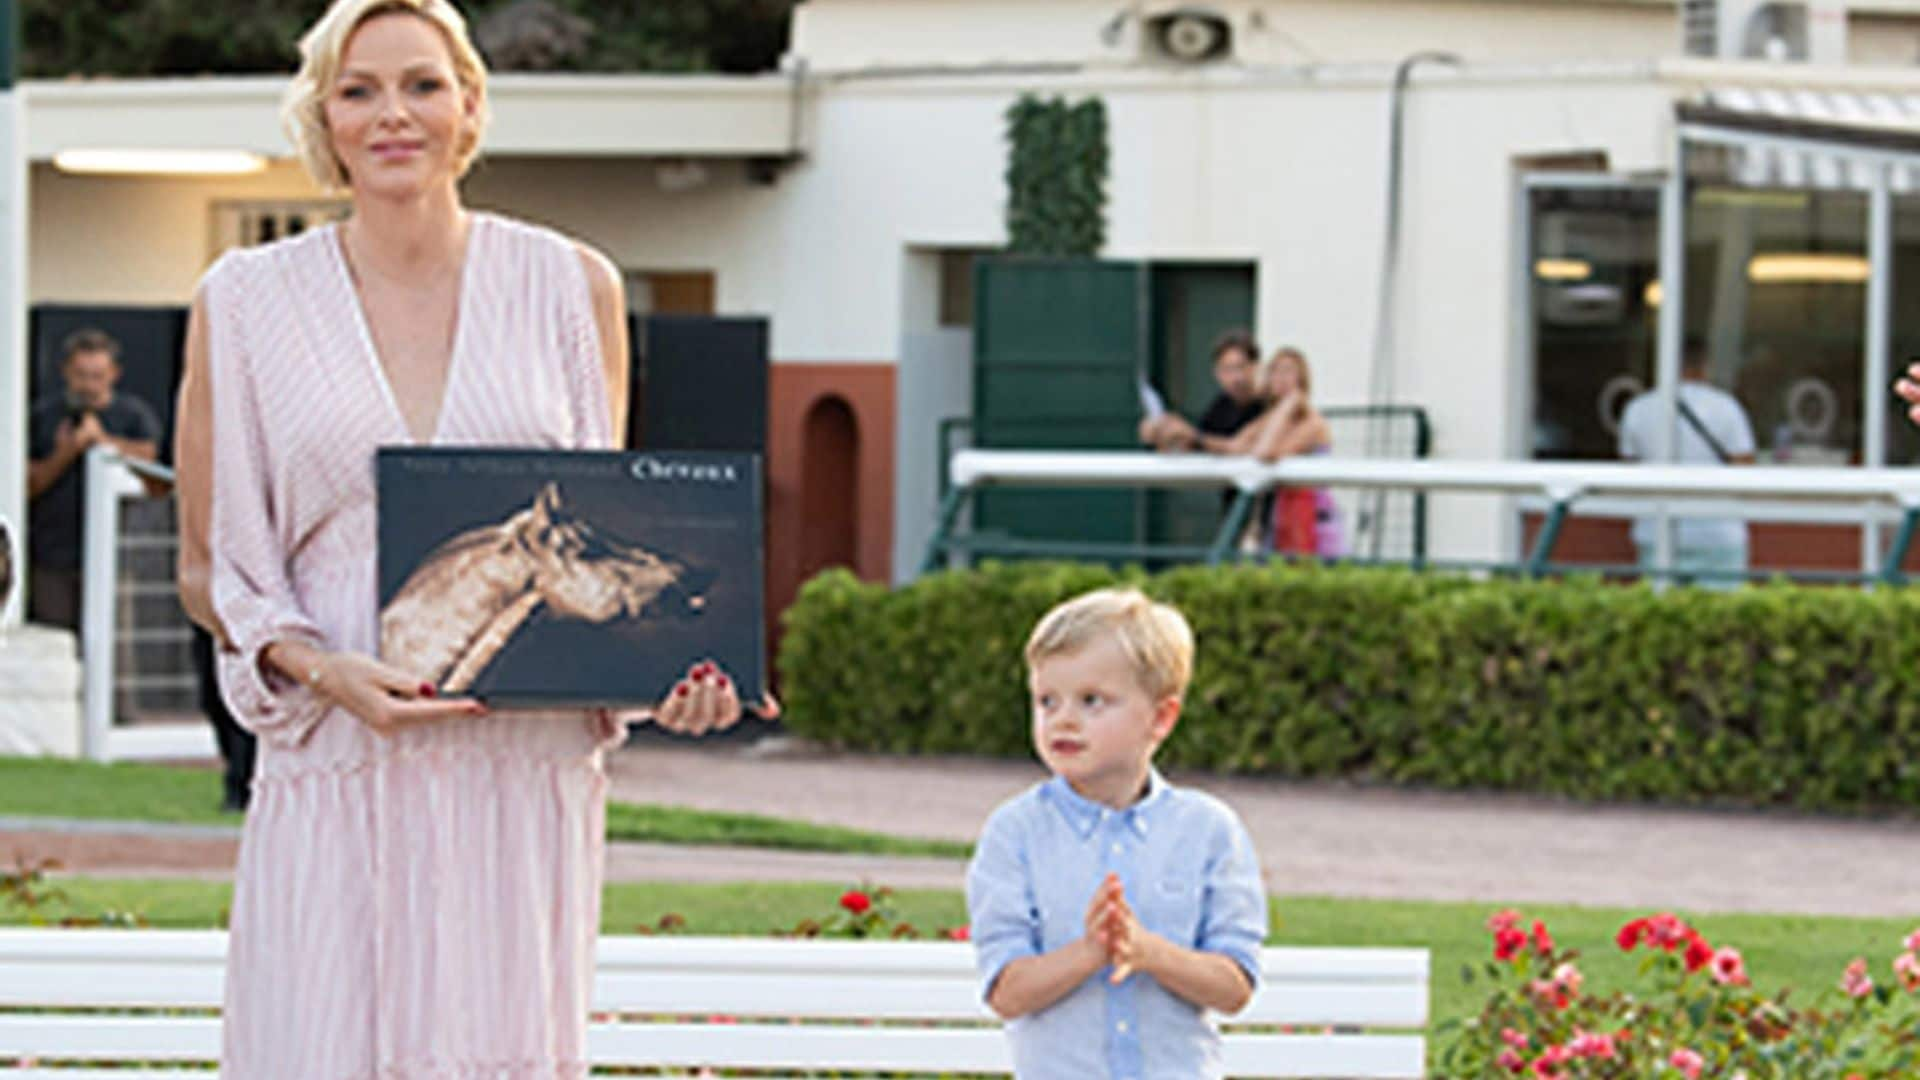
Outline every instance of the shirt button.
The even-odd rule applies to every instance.
[[[1124,845],[1117,841],[1113,843],[1111,850],[1113,854],[1118,855],[1124,853]]]
[[[1123,1020],[1116,1023],[1116,1031],[1124,1035],[1128,1029],[1128,1025],[1126,1021]]]

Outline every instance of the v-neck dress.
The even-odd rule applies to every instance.
[[[229,1080],[519,1080],[581,1077],[603,864],[604,750],[620,741],[619,726],[585,713],[512,713],[426,725],[384,738],[298,684],[262,673],[259,652],[273,639],[301,636],[335,650],[377,652],[374,450],[413,442],[376,351],[332,226],[285,241],[224,256],[203,279],[213,404],[212,597],[233,646],[220,659],[221,688],[235,715],[261,738],[252,804],[245,823],[231,917],[222,1074]],[[453,348],[433,444],[603,449],[611,444],[606,387],[588,283],[574,246],[556,233],[507,219],[473,215]]]

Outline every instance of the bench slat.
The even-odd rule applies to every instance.
[[[994,1021],[995,1017],[980,999],[978,983],[974,978],[913,980],[887,975],[802,976],[655,974],[600,975],[594,998],[596,1010],[686,1016],[720,1015],[779,1018],[800,1015],[817,1018],[938,1019]],[[1227,1021],[1236,1025],[1272,1024],[1307,1027],[1336,1026],[1416,1029],[1425,1026],[1428,997],[1425,985],[1323,986],[1264,986],[1247,1009]]]
[[[928,1069],[939,1071],[1004,1072],[1012,1068],[1006,1037],[993,1028],[922,1030],[735,1025],[718,1041],[710,1025],[603,1025],[589,1031],[590,1056],[597,1064],[655,1064],[670,1067],[792,1068],[810,1066],[873,1070]],[[1226,1065],[1232,1076],[1260,1078],[1340,1077],[1344,1080],[1417,1080],[1424,1075],[1424,1046],[1419,1036],[1242,1035],[1227,1041]]]
[[[0,1015],[0,1059],[38,1058],[101,1061],[135,1061],[192,1062],[217,1060],[222,1044],[219,1017],[97,1016],[53,1015]]]
[[[46,1069],[10,1070],[0,1064],[0,1076],[8,1080],[217,1080],[217,1071],[211,1068],[150,1070],[146,1069]]]
[[[589,1030],[589,1054],[596,1065],[650,1065],[691,1068],[703,1065],[760,1068],[820,1067],[877,1070],[920,1069],[990,1072],[1010,1069],[1008,1045],[998,1028],[913,1029],[846,1026],[663,1024],[593,1024]],[[64,1016],[0,1016],[0,1060],[20,1058],[194,1062],[215,1060],[220,1046],[219,1020],[212,1018],[119,1018],[105,1026],[95,1018]],[[1235,1076],[1273,1078],[1338,1077],[1377,1080],[1421,1077],[1424,1065],[1423,1039],[1410,1035],[1238,1035],[1224,1041],[1228,1070]],[[76,1080],[82,1073],[44,1070],[47,1076]],[[20,1076],[0,1067],[0,1075]]]
[[[1421,1080],[1426,1074],[1424,1039],[1416,1035],[1242,1035],[1229,1037],[1223,1041],[1223,1060],[1229,1076],[1275,1080],[1305,1080],[1309,1078],[1338,1078],[1342,1080]]]
[[[810,1002],[813,1015],[970,1019],[982,1016],[971,948],[965,944],[624,937],[606,937],[599,945],[594,1009],[781,1016],[794,1013],[793,1001]],[[222,999],[225,936],[216,932],[0,930],[0,1005],[83,1007],[218,1007]],[[1423,950],[1268,948],[1262,955],[1267,985],[1236,1023],[1418,1028],[1427,1021],[1427,956]]]

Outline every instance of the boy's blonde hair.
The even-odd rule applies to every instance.
[[[1183,696],[1191,676],[1195,637],[1186,618],[1172,605],[1155,602],[1135,588],[1104,588],[1080,595],[1051,609],[1036,625],[1026,645],[1025,658],[1030,668],[1044,659],[1081,650],[1103,635],[1112,635],[1131,664],[1142,687],[1155,699]]]
[[[288,88],[281,109],[282,124],[305,170],[322,187],[330,191],[348,188],[350,180],[334,152],[325,117],[325,103],[339,74],[344,51],[354,32],[371,18],[392,13],[407,13],[423,19],[438,30],[446,41],[460,90],[478,100],[478,111],[456,147],[456,174],[464,176],[476,156],[488,118],[485,63],[470,37],[465,20],[449,0],[336,0],[300,40],[302,62]]]

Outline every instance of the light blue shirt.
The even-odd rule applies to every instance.
[[[1126,811],[1116,811],[1079,796],[1058,776],[1003,804],[987,820],[967,873],[969,925],[985,996],[1009,962],[1063,948],[1083,935],[1087,908],[1106,873],[1118,873],[1134,912],[1145,928],[1185,947],[1227,955],[1258,985],[1260,949],[1268,928],[1267,905],[1254,848],[1242,823],[1225,804],[1206,794],[1170,786],[1155,770],[1144,798]],[[1218,1031],[1211,1016],[1140,973],[1113,987],[1104,968],[1052,1006],[1006,1023],[1019,1080],[1193,1080],[1223,1076]]]

